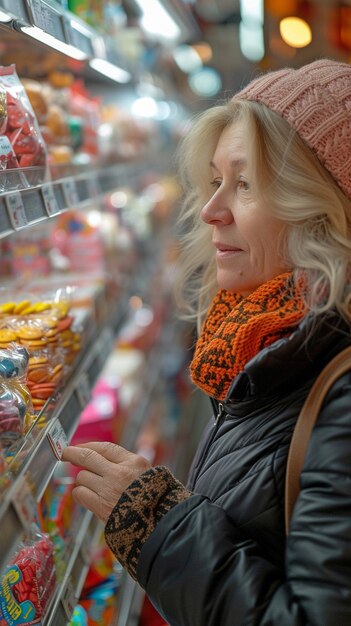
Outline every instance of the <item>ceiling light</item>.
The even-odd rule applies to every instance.
[[[142,13],[140,22],[140,26],[149,33],[156,36],[161,39],[166,40],[175,40],[180,36],[181,32],[180,28],[173,18],[161,3],[159,0],[139,0],[136,1]]]
[[[81,50],[60,40],[49,34],[45,32],[41,29],[35,26],[29,26],[31,27],[24,26],[26,27],[21,27],[21,31],[37,40],[74,59],[81,61],[87,59],[87,54]]]
[[[240,10],[241,20],[239,26],[239,39],[241,52],[247,59],[253,62],[258,62],[262,60],[265,53],[263,25],[264,27],[264,5],[263,0],[240,0]]]
[[[132,106],[132,113],[137,116],[142,117],[151,118],[156,118],[158,111],[157,103],[153,98],[149,97],[142,97],[135,100]]]
[[[249,24],[262,25],[264,20],[264,4],[263,0],[240,0],[240,10],[241,20]]]
[[[296,17],[288,17],[280,20],[280,33],[283,40],[289,45],[296,48],[301,48],[306,46],[310,44],[312,40],[312,34],[311,29],[308,23],[304,20],[300,18]]]
[[[265,53],[263,31],[263,27],[257,27],[247,26],[244,22],[240,22],[239,27],[239,34],[240,48],[243,55],[249,60],[253,62],[257,62],[262,60]]]
[[[199,69],[202,67],[202,62],[200,57],[196,50],[191,46],[184,44],[177,47],[173,50],[173,56],[176,63],[181,70],[185,73],[189,73]]]
[[[171,113],[171,108],[168,102],[166,101],[158,101],[157,104],[157,110],[156,119],[161,121],[165,120],[169,118]]]
[[[210,97],[216,95],[220,90],[222,85],[220,75],[215,69],[211,68],[204,68],[200,70],[191,74],[188,81],[189,85],[193,92],[200,96],[205,97]]]
[[[207,63],[211,60],[213,56],[213,52],[211,47],[208,43],[204,42],[199,42],[201,43],[194,44],[193,43],[192,48],[196,51],[200,58],[203,63]]]
[[[125,83],[129,82],[131,78],[131,74],[127,71],[115,65],[104,59],[94,58],[89,61],[89,64],[92,69],[100,73],[114,81],[120,83]]]

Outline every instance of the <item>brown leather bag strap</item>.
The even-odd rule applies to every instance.
[[[291,440],[287,462],[285,489],[285,524],[286,534],[288,534],[291,515],[300,491],[300,476],[305,456],[306,451],[313,427],[317,419],[321,406],[328,391],[333,384],[342,374],[351,369],[351,345],[335,356],[320,373],[310,390],[298,417]]]

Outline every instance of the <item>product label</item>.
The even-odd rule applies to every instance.
[[[91,558],[91,546],[89,542],[85,541],[84,541],[82,545],[80,550],[82,559],[83,560],[85,564],[88,564],[90,562]]]
[[[6,9],[13,15],[22,19],[26,21],[28,21],[28,15],[24,4],[24,0],[2,0],[1,5],[2,6]]]
[[[73,587],[72,582],[69,580],[61,598],[61,602],[64,608],[67,618],[70,619],[77,601]]]
[[[79,202],[79,198],[75,182],[73,179],[67,179],[64,181],[62,181],[62,187],[65,200],[67,208],[74,208]]]
[[[68,37],[69,43],[85,53],[89,56],[91,56],[94,54],[94,50],[90,35],[88,31],[78,23],[72,20],[66,20],[65,25],[65,29]]]
[[[87,181],[89,197],[91,199],[97,199],[100,194],[97,178],[96,176],[93,176],[89,178],[88,177]]]
[[[29,5],[34,24],[47,33],[63,41],[65,40],[61,20],[61,16],[52,8],[44,3],[43,0],[29,0]]]
[[[17,91],[19,86],[18,83],[18,78],[16,74],[12,73],[10,74],[5,74],[1,76],[1,81],[2,85],[6,87],[11,88],[15,87]]]
[[[32,491],[25,475],[20,482],[12,499],[12,503],[24,528],[27,528],[31,524],[37,519],[37,506]]]
[[[65,433],[61,424],[57,419],[50,431],[46,436],[55,456],[59,460],[61,460],[63,449],[68,446],[68,441]]]
[[[15,230],[25,227],[29,223],[26,215],[24,206],[21,194],[18,190],[5,196],[5,200],[9,217],[12,225]]]
[[[38,623],[37,620],[33,622],[36,613],[34,605],[28,599],[21,602],[16,601],[12,588],[22,581],[23,575],[20,569],[17,565],[11,565],[6,570],[1,580],[0,587],[0,618],[4,618],[9,626]]]
[[[81,407],[84,409],[89,402],[91,397],[91,389],[88,377],[86,373],[83,373],[80,378],[77,384],[76,390]]]
[[[12,146],[11,142],[10,141],[6,135],[1,135],[0,138],[0,156],[6,156],[11,155],[11,157],[14,153]]]
[[[54,215],[60,212],[59,206],[58,205],[52,184],[42,185],[41,189],[42,195],[47,213],[50,216]]]

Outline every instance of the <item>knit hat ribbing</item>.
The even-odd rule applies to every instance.
[[[298,69],[287,68],[265,74],[255,79],[233,98],[260,102],[284,118],[296,131],[302,139],[317,156],[322,165],[327,169],[344,193],[351,199],[351,66],[345,63],[324,59],[313,62]]]

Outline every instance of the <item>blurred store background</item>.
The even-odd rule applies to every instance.
[[[177,147],[197,112],[232,95],[260,72],[304,64],[324,56],[351,62],[351,1],[323,0],[0,0],[0,563],[0,624],[5,626],[14,598],[25,603],[31,599],[31,615],[45,626],[158,626],[164,623],[145,600],[142,591],[122,571],[105,546],[100,523],[72,501],[74,475],[59,463],[60,450],[66,441],[110,440],[146,456],[154,463],[166,463],[184,483],[192,456],[212,409],[191,385],[187,371],[196,335],[193,325],[178,318],[172,292],[180,244],[174,225],[182,197],[175,161]],[[12,567],[20,567],[26,584],[9,589]]]

